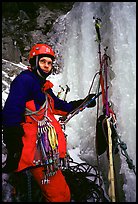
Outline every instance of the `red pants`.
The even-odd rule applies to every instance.
[[[30,170],[35,180],[36,180],[40,187],[44,196],[45,201],[48,202],[70,202],[70,191],[65,179],[61,171],[62,170],[58,170],[56,174],[53,176],[49,177],[50,182],[47,184],[41,184],[41,180],[43,179],[44,175],[42,171],[43,169],[43,167],[38,167],[40,168],[34,168]]]

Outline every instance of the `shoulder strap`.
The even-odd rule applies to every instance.
[[[46,99],[44,103],[39,110],[35,111],[31,111],[30,109],[26,108],[25,111],[25,115],[27,116],[32,115],[36,114],[34,115],[38,115],[39,111],[40,111],[45,107],[46,103],[47,100]]]

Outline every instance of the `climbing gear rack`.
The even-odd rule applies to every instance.
[[[46,99],[45,106],[44,104],[41,108],[42,111],[42,107],[44,108],[43,117],[41,120],[37,120],[33,115],[34,114],[39,114],[39,111],[35,111],[33,112],[28,109],[26,109],[26,115],[28,115],[34,120],[37,122],[37,132],[36,149],[33,162],[36,167],[42,166],[44,167],[43,174],[44,172],[44,177],[41,181],[42,184],[47,184],[50,182],[49,177],[55,175],[57,171],[57,170],[62,168],[62,166],[67,165],[67,157],[63,158],[60,158],[58,148],[58,138],[55,128],[52,124],[52,122],[50,118],[49,118],[47,114],[48,104],[48,99],[46,94]]]
[[[109,56],[106,54],[108,48],[107,46],[104,50],[104,54],[102,56],[101,49],[101,33],[100,35],[101,22],[102,22],[100,18],[97,18],[93,17],[95,24],[96,36],[96,40],[98,44],[99,65],[100,65],[99,73],[100,77],[99,76],[98,93],[101,86],[102,95],[102,99],[103,109],[102,107],[103,115],[99,116],[98,117],[99,111],[99,102],[98,100],[97,109],[97,117],[96,136],[97,161],[99,165],[98,157],[106,151],[107,151],[107,157],[109,162],[109,166],[108,177],[109,185],[108,194],[111,200],[111,202],[116,202],[115,182],[114,155],[119,152],[118,146],[120,145],[121,151],[121,152],[126,158],[126,160],[130,169],[134,169],[133,170],[136,175],[135,169],[135,165],[134,167],[132,160],[129,157],[126,151],[127,148],[125,143],[121,141],[117,133],[116,119],[116,115],[115,114],[111,108],[108,97],[108,92],[109,72],[109,62],[111,61]],[[100,148],[97,145],[99,143],[100,137],[97,137],[97,132],[98,122],[100,117],[104,117],[103,118],[105,123],[104,125],[102,123],[102,130],[104,134],[101,134],[104,140],[103,139],[105,147],[100,152],[97,148]],[[105,129],[105,125],[106,123],[106,131]]]

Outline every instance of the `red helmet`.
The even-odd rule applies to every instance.
[[[29,54],[29,63],[30,61],[33,57],[34,57],[38,55],[45,54],[51,56],[53,59],[55,57],[55,53],[54,52],[50,46],[46,44],[38,44],[34,45],[31,49],[31,50]]]

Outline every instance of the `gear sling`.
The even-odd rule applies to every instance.
[[[35,138],[37,142],[31,142],[36,145],[31,148],[31,152],[28,148],[28,152],[29,153],[25,152],[27,148],[23,148],[23,152],[21,157],[17,171],[21,170],[28,167],[36,167],[34,168],[30,168],[30,170],[38,184],[39,184],[47,201],[49,200],[54,202],[54,198],[60,202],[61,201],[70,202],[70,191],[64,177],[61,172],[61,162],[65,164],[66,159],[66,141],[65,136],[59,123],[55,118],[53,114],[53,106],[51,97],[46,93],[46,98],[45,102],[38,111],[35,111],[35,106],[34,101],[28,101],[26,104],[26,110],[25,114],[26,118],[26,122],[23,125],[24,130],[27,135],[31,132],[33,133],[32,139],[34,139],[34,135],[36,134]],[[30,154],[32,152],[31,160],[32,159],[31,163],[25,164],[25,160],[28,162],[26,158],[28,153]],[[26,142],[27,138],[23,136],[23,143],[27,146]],[[53,190],[53,185],[56,192],[56,194]],[[52,192],[49,190],[51,185]],[[31,145],[30,141],[28,144]],[[59,187],[60,184],[60,189]],[[57,189],[58,186],[58,191]]]

